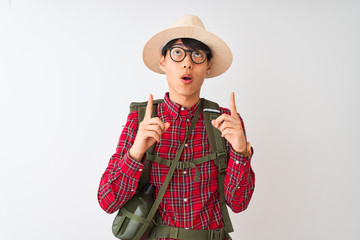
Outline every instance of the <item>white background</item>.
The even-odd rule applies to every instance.
[[[167,90],[166,77],[149,71],[142,62],[142,49],[146,41],[156,33],[168,27],[176,19],[186,14],[197,14],[203,21],[207,29],[221,37],[233,50],[234,60],[230,70],[219,77],[205,81],[201,95],[229,108],[230,91],[235,91],[237,107],[245,122],[247,134],[255,149],[252,165],[256,175],[256,188],[248,209],[240,214],[231,214],[235,230],[233,239],[261,240],[266,239],[294,240],[313,239],[360,239],[359,176],[359,123],[360,1],[341,0],[335,1],[270,1],[266,0],[236,1],[186,1],[54,0],[3,0],[0,4],[0,164],[0,231],[2,239],[84,239],[88,240],[112,239],[111,226],[114,216],[104,212],[97,203],[97,191],[100,179],[115,148],[127,115],[130,101],[146,101],[150,92],[157,98],[162,98]]]

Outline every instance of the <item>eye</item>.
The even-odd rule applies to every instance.
[[[173,52],[173,54],[177,56],[181,55],[181,51],[177,49],[174,49]]]
[[[196,50],[195,52],[194,50],[193,56],[197,58],[203,58],[204,54],[202,51]]]

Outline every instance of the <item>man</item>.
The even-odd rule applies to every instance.
[[[132,111],[128,116],[127,122],[120,137],[116,152],[112,157],[105,172],[102,177],[98,193],[98,200],[102,208],[109,213],[113,213],[124,205],[134,194],[144,167],[146,150],[155,143],[154,155],[164,159],[174,159],[176,153],[182,143],[194,117],[196,111],[201,107],[200,92],[204,79],[219,76],[230,67],[232,60],[231,50],[222,40],[215,35],[205,30],[201,21],[197,16],[187,15],[177,20],[171,27],[153,36],[144,47],[143,58],[147,67],[156,72],[166,74],[169,92],[165,94],[164,100],[156,109],[157,117],[151,117],[154,97],[150,94],[144,118],[142,122],[138,125],[138,111]],[[223,229],[225,224],[221,202],[220,189],[218,189],[218,167],[215,160],[205,162],[193,168],[176,170],[160,204],[158,210],[162,225],[170,226],[177,231],[185,229],[196,230],[202,230]],[[246,209],[251,198],[254,188],[255,177],[250,164],[253,151],[246,139],[244,125],[236,110],[234,92],[230,97],[230,109],[220,108],[220,115],[211,121],[212,125],[221,132],[221,136],[224,140],[227,154],[227,162],[226,171],[223,183],[223,190],[226,203],[234,212],[240,212]],[[186,140],[185,148],[181,154],[179,162],[189,162],[207,155],[211,153],[210,145],[205,127],[205,119],[202,111],[194,129]],[[157,162],[153,162],[150,173],[149,183],[156,186],[155,199],[170,168]],[[197,170],[201,177],[196,181]],[[229,236],[227,232],[221,239]]]

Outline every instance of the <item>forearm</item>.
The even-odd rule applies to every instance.
[[[98,200],[100,205],[106,212],[111,213],[123,206],[133,195],[136,191],[137,185],[144,166],[142,162],[136,161],[129,156],[129,150],[133,144],[137,133],[137,113],[133,112],[128,115],[128,119],[126,125],[122,131],[116,151],[112,156],[104,173],[101,178],[98,193]]]
[[[255,184],[255,175],[251,167],[251,157],[247,159],[239,154],[232,150],[230,153],[230,155],[226,172],[224,188],[225,194],[225,198],[228,205],[234,212],[240,212],[244,210],[248,207],[250,201],[254,190]]]
[[[124,205],[133,195],[136,191],[137,186],[144,166],[141,162],[136,161],[130,158],[128,154],[125,154],[123,158],[118,161],[112,161],[117,158],[115,153],[110,161],[108,169],[106,170],[101,179],[98,194],[98,199],[99,203],[103,210],[109,213],[113,213]]]

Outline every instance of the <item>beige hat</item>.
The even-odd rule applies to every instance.
[[[232,62],[232,54],[230,49],[224,41],[209,31],[205,30],[203,23],[197,16],[189,15],[185,15],[174,22],[171,27],[156,34],[145,44],[143,51],[143,60],[146,66],[151,70],[157,73],[164,74],[164,73],[159,66],[159,62],[162,56],[161,54],[161,50],[168,41],[179,38],[192,38],[202,42],[208,46],[212,50],[213,56],[211,60],[211,71],[205,78],[210,78],[218,76],[225,72],[230,66]]]

